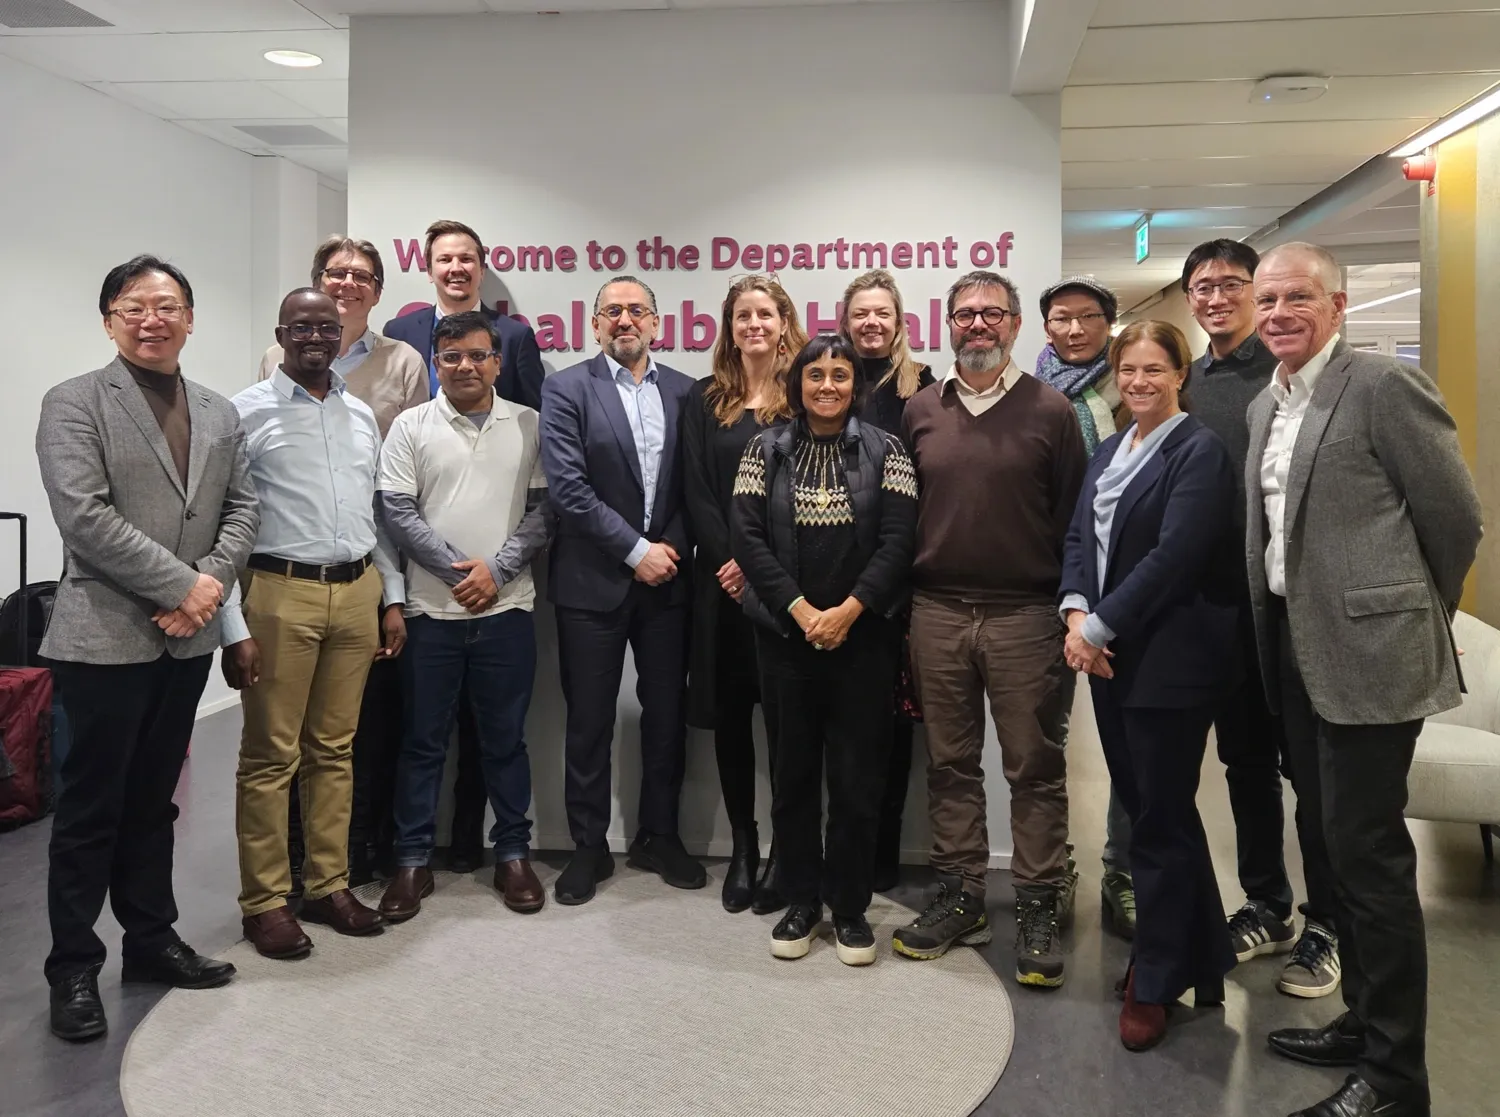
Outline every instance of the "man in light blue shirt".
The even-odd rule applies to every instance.
[[[348,888],[348,829],[352,799],[352,748],[365,682],[373,660],[398,654],[405,639],[403,581],[394,552],[378,524],[374,502],[381,437],[374,414],[331,369],[342,330],[333,298],[310,287],[291,292],[282,303],[276,334],[285,358],[274,375],[235,396],[263,516],[243,586],[236,586],[224,608],[224,675],[230,686],[242,690],[244,725],[236,784],[242,920],[247,939],[267,958],[304,956],[312,945],[286,904],[291,885],[287,847],[288,789],[298,774],[306,849],[303,920],[328,924],[342,934],[367,934],[381,929],[382,918],[355,898]]]

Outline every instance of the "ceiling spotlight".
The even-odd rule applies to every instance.
[[[1327,92],[1329,80],[1326,76],[1295,74],[1291,75],[1273,75],[1262,79],[1254,85],[1250,98],[1252,104],[1286,104],[1305,103],[1318,99]]]
[[[278,65],[296,68],[306,68],[315,67],[322,64],[323,60],[320,56],[312,53],[296,50],[286,49],[272,49],[264,52],[263,57],[268,61]]]

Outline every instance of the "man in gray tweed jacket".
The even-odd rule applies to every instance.
[[[123,929],[123,979],[192,988],[222,985],[235,973],[233,965],[200,956],[177,937],[172,880],[174,794],[219,635],[218,608],[250,553],[260,523],[237,413],[225,398],[182,377],[178,358],[194,323],[192,289],[179,270],[155,257],[139,256],[109,271],[98,307],[119,355],[106,367],[55,386],[44,397],[36,440],[41,475],[65,550],[65,568],[41,652],[51,665],[74,738],[64,764],[50,847],[48,905],[53,941],[44,969],[51,988],[51,1029],[62,1038],[85,1041],[107,1031],[96,980],[107,951],[93,928],[107,895]]]
[[[1248,572],[1259,654],[1270,707],[1283,717],[1304,860],[1325,860],[1347,1011],[1323,1029],[1284,1029],[1270,1034],[1271,1049],[1298,1062],[1356,1068],[1338,1092],[1293,1117],[1431,1117],[1424,1047],[1427,975],[1424,923],[1416,885],[1416,855],[1403,815],[1409,769],[1424,718],[1460,704],[1462,680],[1449,624],[1482,534],[1481,505],[1463,458],[1454,422],[1433,382],[1412,364],[1351,349],[1337,334],[1347,303],[1339,266],[1327,250],[1295,242],[1268,252],[1253,275],[1257,330],[1279,364],[1268,387],[1249,407],[1249,451],[1246,464]]]

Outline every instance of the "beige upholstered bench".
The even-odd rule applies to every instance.
[[[1487,861],[1493,861],[1493,836],[1500,821],[1500,631],[1461,611],[1455,618],[1453,635],[1465,654],[1460,661],[1467,689],[1462,706],[1428,719],[1419,738],[1409,779],[1407,817],[1439,821],[1469,822],[1479,824]]]

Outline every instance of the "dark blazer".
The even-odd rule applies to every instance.
[[[1190,415],[1175,428],[1127,486],[1114,510],[1103,588],[1100,592],[1094,510],[1098,481],[1126,433],[1115,434],[1100,445],[1091,459],[1066,540],[1060,598],[1078,592],[1117,637],[1109,644],[1117,701],[1126,707],[1189,708],[1212,703],[1236,686],[1242,674],[1233,590],[1239,553],[1232,510],[1236,494],[1232,462],[1220,438]]]
[[[504,399],[539,410],[541,405],[541,393],[545,372],[535,334],[531,327],[511,317],[497,314],[492,308],[482,307],[492,318],[501,338],[501,369],[495,385],[498,394]],[[432,367],[432,335],[435,323],[435,308],[428,307],[387,321],[381,332],[385,337],[403,341],[417,350],[428,366],[429,398],[438,398],[438,385]]]
[[[692,543],[684,511],[680,418],[694,378],[657,363],[658,382],[665,418],[665,438],[650,529],[643,529],[644,484],[631,428],[604,354],[547,377],[541,391],[541,454],[551,502],[559,517],[558,533],[550,549],[548,597],[556,605],[596,611],[610,611],[621,606],[635,575],[625,560],[640,538],[670,543],[680,556],[677,576],[665,586],[673,603],[689,599]]]

